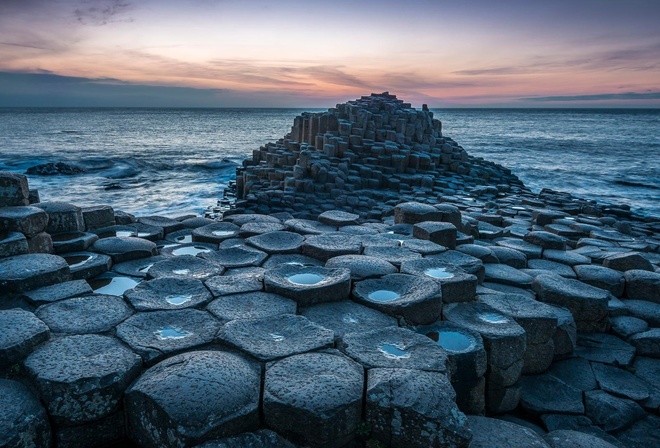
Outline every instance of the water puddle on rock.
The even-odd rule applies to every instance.
[[[174,295],[169,295],[165,297],[165,300],[169,303],[173,305],[181,305],[188,302],[192,299],[192,295],[188,294],[189,295],[180,295],[172,294]]]
[[[489,313],[484,313],[478,314],[478,318],[483,321],[488,323],[499,324],[510,322],[506,316],[496,313],[489,312],[491,313]]]
[[[441,347],[449,351],[460,352],[464,351],[470,348],[473,344],[472,340],[462,333],[453,331],[442,331],[433,330],[425,334],[436,342]]]
[[[176,249],[172,250],[172,255],[176,256],[185,255],[191,255],[195,256],[200,253],[207,253],[212,251],[206,247],[198,246],[186,246],[188,247],[183,247]]]
[[[406,351],[404,345],[400,343],[396,344],[390,343],[382,343],[378,348],[380,352],[382,352],[385,357],[389,359],[403,359],[410,358],[411,355],[410,352]]]
[[[210,233],[215,236],[224,237],[235,236],[237,232],[233,231],[227,231],[217,230]]]
[[[116,231],[115,234],[116,237],[131,237],[135,236],[135,232],[131,231]]]
[[[192,235],[190,234],[186,234],[188,235],[183,235],[175,238],[178,243],[183,243],[181,244],[187,243],[191,243],[192,241]]]
[[[122,296],[124,292],[135,287],[139,282],[132,278],[119,276],[117,277],[105,278],[89,280],[88,281],[94,292],[98,294],[104,294]]]
[[[147,273],[151,267],[152,267],[154,263],[152,263],[138,269],[138,272],[143,273]]]
[[[446,279],[454,277],[454,273],[449,272],[448,273],[446,268],[439,267],[441,268],[431,268],[424,270],[424,274],[430,277],[437,279]]]
[[[288,281],[294,284],[301,285],[314,285],[319,283],[324,280],[324,277],[320,275],[311,273],[304,273],[300,274],[295,274],[288,277]]]
[[[71,268],[75,268],[83,265],[93,257],[89,255],[83,255],[81,256],[67,256],[63,257],[69,266]]]
[[[190,269],[176,269],[172,271],[173,274],[178,275],[187,275],[190,273]]]
[[[399,298],[401,295],[393,291],[387,290],[377,290],[368,294],[368,298],[376,302],[388,302],[393,301]]]
[[[355,324],[359,323],[359,320],[349,313],[348,314],[344,314],[342,317],[342,320],[344,323]]]
[[[285,338],[285,336],[277,333],[269,333],[270,337],[276,342],[280,342],[284,340]]]
[[[158,330],[154,333],[158,339],[162,340],[173,339],[181,339],[189,336],[194,333],[171,326],[167,326]]]

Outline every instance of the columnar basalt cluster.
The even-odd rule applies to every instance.
[[[380,202],[384,216],[377,219],[336,209],[305,220],[275,206],[265,214],[236,210],[216,221],[196,216],[134,216],[103,206],[84,208],[57,202],[39,202],[23,176],[0,172],[0,410],[0,447],[81,447],[134,444],[145,447],[341,447],[346,446],[543,448],[659,446],[660,424],[660,222],[620,206],[604,206],[547,189],[536,195],[513,184],[469,197],[463,191],[410,202],[405,195],[391,206]]]
[[[426,107],[419,111],[387,92],[363,97],[320,113],[305,113],[295,118],[291,132],[284,138],[253,151],[252,160],[245,161],[242,167],[237,169],[237,192],[239,209],[249,208],[257,210],[286,211],[298,217],[313,217],[326,210],[341,209],[357,213],[364,218],[380,218],[387,209],[403,196],[418,200],[434,200],[438,195],[454,194],[458,191],[480,194],[523,188],[519,180],[506,169],[493,163],[472,157],[452,139],[442,135],[441,124]]]

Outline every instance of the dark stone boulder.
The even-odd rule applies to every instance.
[[[42,202],[34,205],[47,213],[49,218],[45,231],[51,234],[61,232],[68,232],[85,231],[85,226],[81,208],[69,203],[61,202]]]
[[[556,430],[550,432],[544,436],[545,439],[552,448],[616,448],[618,447],[596,436],[577,431],[567,430]]]
[[[0,290],[7,292],[20,292],[67,281],[70,279],[70,270],[68,265],[63,258],[55,255],[47,254],[24,254],[0,259]]]
[[[397,205],[394,209],[394,219],[396,224],[414,224],[426,221],[442,221],[443,213],[435,207],[431,205],[418,202],[405,202]]]
[[[221,351],[195,351],[174,356],[152,367],[136,380],[126,392],[125,407],[127,422],[127,431],[129,438],[141,446],[175,447],[196,445],[210,440],[236,435],[246,431],[256,430],[259,425],[260,367],[239,355]]]
[[[81,167],[63,162],[49,163],[40,164],[28,168],[25,173],[29,175],[51,176],[56,175],[74,175],[86,172]]]
[[[660,304],[643,300],[624,300],[624,304],[629,314],[645,321],[652,327],[660,327]]]
[[[121,297],[101,294],[93,294],[88,296],[65,299],[41,306],[35,312],[36,316],[43,320],[54,333],[77,334],[104,333],[113,329],[132,314],[132,310]]]
[[[142,364],[140,358],[114,338],[97,335],[74,335],[56,339],[42,345],[29,356],[24,363],[36,385],[51,417],[58,425],[75,425],[94,421],[109,415],[119,409],[124,391],[131,381],[138,376]]]
[[[641,419],[646,415],[644,411],[638,404],[631,400],[613,396],[604,391],[599,390],[585,392],[585,400],[586,416],[590,418],[593,422],[600,426],[607,432],[622,430],[630,426],[636,421]]]
[[[628,299],[644,300],[660,304],[660,273],[656,272],[650,272],[646,270],[633,269],[625,272],[625,281],[626,286],[625,293]]]
[[[358,364],[337,352],[328,352],[299,354],[268,364],[266,368],[264,387],[263,406],[264,421],[267,425],[298,443],[315,446],[332,447],[341,447],[354,440],[361,417],[364,385],[364,369]]]
[[[334,340],[334,333],[330,330],[320,326],[299,315],[284,314],[262,318],[238,319],[226,323],[218,335],[218,339],[239,349],[262,361],[268,361],[288,356],[318,349],[332,347]]]
[[[550,448],[543,438],[531,429],[517,424],[498,419],[478,416],[468,416],[468,421],[473,437],[469,448]]]
[[[466,417],[457,408],[455,402],[455,393],[446,376],[442,373],[401,369],[388,369],[376,368],[368,371],[366,395],[366,423],[371,431],[370,437],[388,446],[413,447],[425,448],[430,447],[469,447],[472,436]]]
[[[20,309],[11,309],[7,310],[0,310],[0,357],[0,370],[9,367],[15,363],[19,362],[29,354],[40,344],[48,339],[50,335],[49,327],[31,312]]]
[[[51,431],[47,414],[37,397],[23,384],[15,381],[0,379],[0,406],[2,410],[0,414],[0,446],[9,448],[22,447],[48,448],[52,446]]]
[[[0,229],[10,231],[14,231],[22,233],[28,237],[32,237],[44,231],[48,222],[48,214],[39,207],[29,206],[16,206],[12,207],[0,207]]]
[[[523,376],[520,381],[521,389],[521,399],[520,404],[522,409],[533,414],[539,415],[549,413],[584,414],[584,405],[582,399],[582,391],[569,385],[550,374],[537,375]]]
[[[27,178],[26,176],[20,174],[8,172],[0,172],[0,207],[15,206],[29,206],[29,190]]]
[[[239,435],[211,441],[195,446],[195,448],[297,448],[292,443],[286,440],[274,431],[266,429],[261,429],[256,431],[247,433],[243,433]]]

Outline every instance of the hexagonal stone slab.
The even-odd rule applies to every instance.
[[[351,301],[336,302],[319,304],[301,309],[301,314],[313,322],[326,328],[333,330],[336,338],[342,337],[348,333],[369,331],[379,329],[385,327],[397,327],[398,323],[396,319],[374,309],[363,306]]]
[[[579,334],[577,344],[575,351],[575,355],[587,360],[609,364],[624,366],[630,365],[635,355],[635,347],[620,339],[612,335],[600,333],[592,334]]]
[[[194,307],[207,303],[212,299],[212,295],[200,280],[192,279],[164,277],[162,278],[142,282],[133,288],[124,293],[127,300],[132,304],[135,309],[143,311],[166,310],[170,310]]]
[[[578,265],[573,267],[578,279],[582,282],[601,289],[607,290],[617,297],[621,297],[624,292],[625,281],[623,273],[606,267],[595,265]]]
[[[398,269],[393,265],[385,260],[379,258],[362,255],[341,255],[329,259],[325,265],[328,268],[346,268],[350,270],[352,279],[355,280],[378,277],[389,274],[397,273]]]
[[[429,324],[440,319],[442,310],[442,294],[440,285],[431,279],[405,274],[390,274],[377,279],[368,279],[356,283],[352,293],[354,300],[365,305],[394,316],[401,316],[411,325]]]
[[[99,238],[122,237],[135,237],[151,241],[155,241],[162,240],[164,236],[164,231],[162,227],[148,225],[141,223],[131,223],[133,224],[117,225],[113,225],[93,230],[93,232],[99,236]]]
[[[418,202],[406,202],[397,205],[394,210],[395,223],[400,224],[414,224],[425,221],[442,221],[443,213],[431,205]]]
[[[550,432],[544,436],[545,440],[549,443],[552,448],[562,448],[566,447],[583,448],[616,448],[616,446],[594,435],[588,434],[582,432],[570,430],[556,430]]]
[[[72,204],[61,202],[42,202],[35,205],[45,211],[49,216],[46,232],[51,233],[79,231],[84,231],[85,226],[82,214],[82,209]]]
[[[83,232],[77,231],[79,232],[68,232],[52,234],[51,237],[55,253],[60,254],[68,252],[78,252],[87,250],[93,243],[99,239],[98,235],[94,233]]]
[[[401,266],[402,262],[423,258],[420,253],[401,247],[367,246],[362,253],[367,256],[379,258],[384,260],[396,266]]]
[[[309,351],[330,347],[334,341],[334,335],[332,331],[318,325],[299,315],[287,314],[263,318],[237,319],[226,323],[218,335],[219,339],[232,345],[262,361],[267,361]]]
[[[238,268],[240,269],[227,271],[225,275],[214,276],[205,280],[204,284],[211,292],[214,297],[219,297],[234,294],[262,291],[263,287],[264,270],[261,268]],[[241,271],[241,269],[246,269],[249,271]]]
[[[20,361],[30,353],[41,343],[49,339],[50,331],[48,326],[31,312],[19,309],[12,309],[8,310],[0,310],[0,341],[0,368],[8,367],[15,363]]]
[[[43,320],[54,333],[77,334],[102,333],[109,331],[131,315],[133,311],[121,297],[111,295],[96,294],[87,296],[66,299],[39,307],[35,312],[36,316]]]
[[[361,253],[362,246],[360,237],[340,232],[331,232],[318,235],[312,235],[307,237],[301,246],[302,254],[322,261],[326,261],[333,257],[352,254],[357,255]]]
[[[485,279],[489,282],[497,283],[524,288],[529,287],[533,281],[533,277],[520,270],[505,264],[499,264],[487,263],[484,265],[485,269]]]
[[[37,397],[24,385],[16,381],[0,379],[0,406],[3,410],[0,414],[0,446],[7,447],[51,447],[51,432],[47,414]]]
[[[11,207],[0,207],[0,228],[10,231],[14,231],[22,233],[27,236],[31,237],[45,230],[48,220],[48,215],[41,208],[30,206],[15,206]]]
[[[97,335],[72,335],[51,341],[41,346],[28,357],[24,364],[33,378],[51,417],[60,425],[75,425],[94,421],[111,414],[119,408],[124,391],[133,379],[139,374],[141,367],[141,358],[125,347],[114,338]]]
[[[125,261],[153,256],[158,253],[156,244],[145,239],[133,237],[111,237],[101,239],[95,242],[92,247],[93,251],[105,254],[111,256],[114,263],[119,263]]]
[[[95,277],[109,271],[112,265],[112,260],[110,256],[92,252],[81,252],[63,253],[61,255],[69,266],[71,274],[71,278],[75,280],[87,279]]]
[[[209,277],[222,274],[224,271],[224,267],[216,263],[197,257],[189,255],[174,257],[155,262],[147,272],[147,278],[161,278],[165,277],[180,278],[186,278],[203,280]]]
[[[222,325],[208,312],[192,309],[183,310],[144,312],[138,313],[126,320],[117,327],[117,337],[125,342],[137,353],[141,356],[146,364],[151,365],[177,352],[212,342]]]
[[[236,319],[260,318],[276,316],[283,314],[296,314],[298,304],[294,301],[276,294],[261,292],[249,292],[224,296],[213,301],[207,306],[207,310],[222,322],[227,322]]]
[[[338,447],[344,446],[355,438],[362,411],[362,396],[364,384],[364,372],[362,366],[340,354],[329,353],[307,353],[293,356],[269,364],[266,369],[263,404],[264,419],[267,425],[298,443],[317,446]]]
[[[314,220],[302,219],[289,219],[284,222],[286,226],[294,232],[305,235],[316,235],[325,233],[329,232],[333,232],[337,230],[336,226],[331,226]]]
[[[645,270],[634,269],[625,272],[626,290],[626,295],[629,299],[644,300],[660,304],[660,273],[656,272],[650,272]]]
[[[432,447],[438,446],[468,447],[472,436],[465,415],[458,410],[454,401],[455,393],[446,376],[443,373],[402,369],[384,369],[376,368],[368,371],[366,398],[366,421],[371,430],[370,436],[387,446],[414,447]]]
[[[83,280],[74,280],[43,287],[22,293],[24,298],[34,305],[39,306],[43,304],[50,303],[67,298],[89,294],[93,291],[89,284]]]
[[[598,363],[592,363],[592,369],[599,386],[603,390],[612,394],[637,401],[643,400],[649,397],[651,391],[648,385],[628,371],[614,366]]]
[[[241,245],[228,248],[222,248],[218,251],[202,254],[199,256],[205,259],[224,266],[227,268],[236,268],[254,266],[260,266],[267,257],[268,256],[265,252],[249,247]]]
[[[68,265],[64,259],[58,256],[49,254],[23,254],[0,259],[0,290],[7,292],[19,292],[26,291],[70,280],[70,270]]]
[[[473,438],[469,448],[551,448],[541,436],[531,429],[517,424],[498,419],[478,416],[468,416],[468,422],[473,434]]]
[[[467,274],[464,270],[454,265],[448,264],[437,260],[425,258],[425,259],[406,261],[401,264],[401,273],[410,274],[429,278],[440,284],[442,291],[442,295],[443,303],[451,303],[471,301],[475,298],[478,281],[477,277],[471,274]]]
[[[147,225],[155,227],[161,227],[166,234],[174,232],[183,229],[184,225],[179,221],[167,217],[161,216],[146,216],[138,218],[138,222]]]
[[[287,254],[300,253],[304,241],[304,237],[297,233],[286,231],[275,231],[247,238],[246,243],[258,249],[271,254]]]
[[[325,212],[324,212],[318,216],[318,221],[324,224],[337,227],[344,226],[353,225],[357,224],[360,217],[356,214],[343,211],[339,210],[330,210]]]
[[[148,370],[126,391],[125,408],[128,425],[127,430],[129,438],[141,446],[177,447],[195,445],[206,441],[257,429],[259,425],[259,404],[261,372],[259,366],[236,354],[219,351],[195,351],[174,356],[163,361]]]
[[[434,371],[445,373],[447,369],[447,352],[429,338],[405,328],[391,327],[366,332],[345,334],[338,344],[340,350],[367,368],[397,368]]]
[[[524,376],[520,379],[521,390],[521,397],[520,406],[527,412],[538,415],[551,413],[574,414],[584,414],[584,406],[582,398],[582,391],[569,385],[552,375],[548,374]]]
[[[616,397],[601,390],[585,391],[585,400],[586,416],[590,418],[594,423],[602,427],[605,431],[609,432],[624,429],[636,421],[641,419],[646,415],[643,409],[636,403],[632,400]]]
[[[193,241],[198,242],[219,243],[224,240],[237,237],[239,235],[240,227],[234,224],[226,222],[218,222],[195,228],[192,232],[192,237]]]
[[[576,280],[564,278],[556,275],[544,274],[536,277],[532,284],[532,288],[536,293],[540,301],[560,306],[568,309],[574,316],[578,331],[600,331],[607,327],[607,320],[609,295],[607,291],[591,286]]]
[[[295,300],[302,305],[308,305],[317,303],[346,300],[350,294],[351,279],[349,270],[345,268],[328,269],[320,267],[310,266],[283,265],[279,267],[267,270],[264,277],[265,291],[278,294]]]
[[[167,257],[159,255],[151,257],[127,261],[113,265],[112,271],[124,275],[142,278],[146,278],[151,267],[157,262],[166,259]]]
[[[18,232],[10,232],[0,231],[0,258],[24,254],[29,253],[29,249],[28,242],[24,235]]]

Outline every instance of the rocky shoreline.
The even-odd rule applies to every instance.
[[[0,417],[0,446],[69,447],[123,446],[286,447],[298,446],[515,447],[632,447],[660,445],[660,220],[634,214],[628,207],[598,204],[547,189],[535,195],[505,168],[471,156],[441,132],[441,125],[425,107],[418,111],[388,93],[363,97],[324,112],[297,117],[287,137],[258,149],[237,171],[236,199],[223,216],[137,217],[103,206],[82,208],[59,202],[40,202],[23,175],[0,172],[0,401],[5,411]]]

